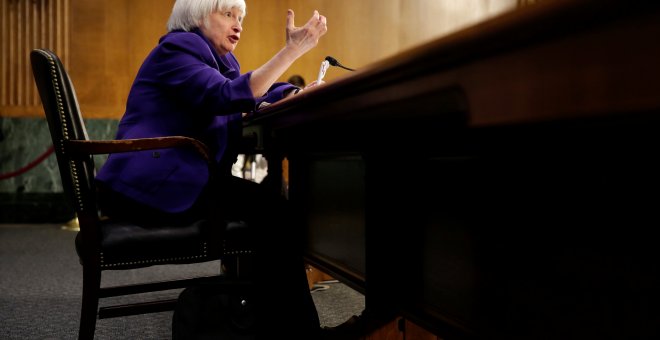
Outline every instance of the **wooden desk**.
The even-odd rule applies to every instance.
[[[367,309],[383,315],[401,314],[445,339],[596,339],[658,336],[660,314],[660,246],[654,230],[660,223],[658,147],[660,143],[660,10],[656,2],[586,1],[548,1],[502,16],[381,61],[318,88],[270,106],[246,121],[246,134],[258,133],[260,145],[275,155],[286,155],[290,163],[290,197],[307,232],[307,257],[311,263],[366,294]]]

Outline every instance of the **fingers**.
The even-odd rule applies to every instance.
[[[313,82],[307,84],[304,88],[305,89],[307,89],[313,87],[317,85],[317,80],[316,80],[312,81]]]
[[[306,24],[307,27],[314,28],[314,30],[320,32],[321,36],[327,32],[327,19],[325,16],[318,14],[320,13],[316,10],[315,10],[312,16]]]
[[[312,17],[309,20],[306,24],[306,25],[311,26],[325,26],[327,23],[327,18],[319,13],[317,10],[314,10]]]
[[[319,13],[318,10],[314,10],[312,17],[309,20],[306,25],[311,26],[315,26],[319,28],[323,32],[327,31],[327,18]],[[287,29],[291,30],[295,29],[295,15],[293,9],[287,9]]]
[[[294,29],[295,25],[294,23],[295,15],[293,10],[289,9],[287,11],[287,29]]]
[[[323,80],[322,79],[319,83],[317,80],[315,80],[313,81],[304,87],[304,89],[306,89],[321,85],[327,83]]]
[[[321,15],[319,19],[319,26],[320,24],[322,34],[324,34],[326,31],[327,33],[327,20],[325,16]]]

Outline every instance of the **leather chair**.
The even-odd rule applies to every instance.
[[[213,166],[213,162],[206,146],[197,140],[180,136],[126,140],[89,140],[72,83],[57,54],[45,49],[34,49],[30,55],[32,70],[48,123],[56,155],[64,191],[77,215],[80,227],[75,244],[83,270],[83,287],[79,339],[93,339],[97,319],[116,317],[173,310],[177,299],[172,299],[99,307],[101,300],[105,298],[188,287],[200,284],[212,283],[237,293],[236,296],[246,293],[251,284],[241,264],[242,273],[238,273],[239,261],[249,263],[251,253],[245,224],[237,221],[214,222],[203,219],[189,225],[165,225],[146,228],[139,225],[103,218],[99,214],[94,180],[95,167],[92,155],[178,147],[193,148]],[[102,272],[108,270],[114,271],[147,267],[155,265],[200,263],[220,259],[224,271],[218,265],[218,275],[108,287],[101,287]]]

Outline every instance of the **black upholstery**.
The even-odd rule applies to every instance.
[[[143,226],[122,222],[116,222],[108,220],[99,222],[101,234],[101,244],[100,248],[103,252],[100,262],[101,269],[123,269],[144,267],[150,265],[198,262],[220,258],[221,245],[217,244],[217,240],[206,240],[203,230],[213,227],[209,221],[201,220],[189,225],[168,225],[156,228],[149,226]],[[76,239],[76,249],[81,255],[83,247],[83,239],[79,235]],[[149,245],[149,252],[144,251],[144,245]]]
[[[95,171],[92,155],[174,147],[188,147],[196,150],[213,166],[212,160],[205,145],[194,139],[179,136],[115,141],[99,141],[89,140],[73,86],[58,56],[50,50],[34,49],[30,55],[33,72],[50,130],[65,194],[73,205],[79,221],[80,230],[76,238],[76,247],[83,269],[83,289],[79,339],[93,339],[97,318],[113,317],[169,310],[173,309],[175,299],[117,306],[104,306],[99,309],[99,300],[108,297],[187,287],[209,281],[224,283],[233,289],[249,289],[249,281],[237,273],[238,261],[248,260],[251,253],[246,225],[236,221],[219,223],[201,219],[189,225],[142,226],[99,217],[94,181]],[[199,263],[219,259],[230,269],[222,273],[219,265],[217,276],[205,277],[113,287],[101,287],[101,275],[103,270],[123,270],[165,264]]]

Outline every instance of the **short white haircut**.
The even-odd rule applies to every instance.
[[[167,24],[167,28],[168,32],[175,30],[191,31],[193,29],[198,28],[200,24],[207,16],[216,11],[237,8],[242,12],[243,18],[246,14],[246,4],[244,0],[176,0]]]

